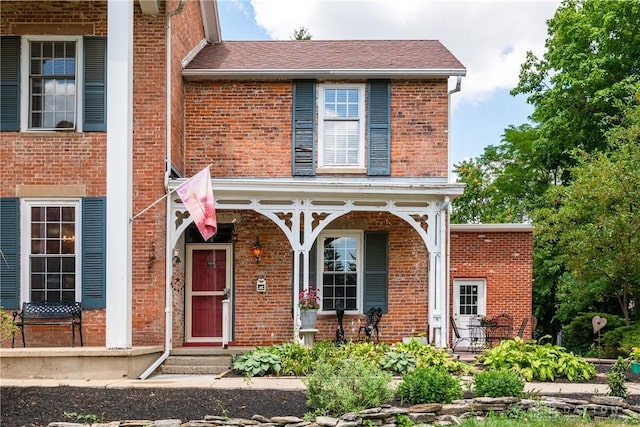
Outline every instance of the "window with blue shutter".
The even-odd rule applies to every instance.
[[[18,131],[19,127],[20,71],[20,37],[14,36],[0,36],[0,131]]]
[[[84,198],[82,206],[82,303],[84,309],[96,309],[105,308],[106,302],[106,199],[102,197],[96,198]]]
[[[18,198],[0,198],[0,307],[7,309],[19,309],[20,298],[19,273],[20,215],[20,204]]]
[[[365,232],[364,239],[364,303],[363,312],[367,312],[371,307],[380,307],[386,313],[388,310],[388,236],[387,232],[381,231],[371,231]]]
[[[83,131],[106,131],[106,37],[84,37],[84,90]]]
[[[368,127],[367,131],[368,139],[368,148],[367,175],[390,175],[390,82],[387,80],[369,80],[368,107]]]
[[[315,105],[315,80],[296,80],[293,84],[293,121],[292,125],[293,129],[292,174],[295,176],[311,176],[315,175],[315,124],[316,120]]]

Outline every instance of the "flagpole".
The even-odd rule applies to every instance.
[[[181,187],[188,182],[190,178],[186,180],[186,181],[179,185],[175,188],[162,196],[153,202],[152,203],[130,219],[129,221],[132,222],[147,211],[170,195]],[[213,165],[212,163],[208,165],[204,168],[209,168]]]

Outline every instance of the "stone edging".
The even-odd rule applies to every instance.
[[[358,413],[349,413],[337,418],[319,415],[312,423],[297,417],[277,417],[267,418],[255,414],[251,419],[237,418],[228,418],[217,416],[206,416],[200,420],[194,420],[184,423],[180,420],[136,420],[118,421],[92,426],[115,427],[123,426],[130,427],[210,427],[214,426],[237,427],[255,426],[262,427],[356,427],[373,423],[374,426],[397,427],[397,415],[402,414],[408,416],[414,424],[433,425],[458,425],[461,419],[472,417],[485,417],[490,413],[497,413],[514,408],[531,412],[539,412],[544,407],[553,414],[569,416],[580,416],[587,415],[593,419],[599,419],[610,417],[625,420],[640,420],[640,406],[631,406],[623,398],[595,395],[586,400],[567,398],[543,396],[538,400],[509,397],[493,398],[481,397],[470,399],[456,400],[449,404],[430,403],[414,405],[409,407],[383,406],[364,410]],[[50,423],[48,427],[87,427],[84,424],[58,422]]]

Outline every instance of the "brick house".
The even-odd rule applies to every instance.
[[[448,137],[450,102],[467,70],[438,40],[278,41],[234,42],[221,40],[215,1],[109,1],[3,2],[1,16],[2,90],[0,221],[1,228],[0,305],[7,310],[19,308],[21,301],[64,299],[82,301],[85,346],[125,349],[137,346],[164,346],[165,353],[177,346],[265,345],[287,341],[298,335],[297,292],[310,286],[318,287],[321,301],[316,339],[332,339],[337,325],[335,307],[344,307],[346,339],[357,339],[364,313],[371,307],[382,307],[381,339],[390,343],[411,335],[424,335],[440,347],[451,341],[449,318],[470,309],[486,314],[511,313],[516,324],[531,314],[532,229],[519,225],[481,226],[449,226],[450,202],[463,192],[463,185],[449,182]],[[209,165],[217,209],[218,234],[204,242],[173,189]],[[34,327],[28,330],[30,347],[68,346],[64,328]],[[252,251],[257,241],[264,248],[259,260]],[[458,78],[456,90],[447,89],[450,78]]]

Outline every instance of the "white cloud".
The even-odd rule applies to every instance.
[[[543,52],[547,31],[546,20],[552,17],[561,0],[326,0],[325,0],[251,0],[256,22],[272,39],[289,39],[296,28],[306,27],[315,39],[438,39],[467,67],[467,75],[463,80],[461,93],[453,98],[455,104],[465,103],[473,105],[480,104],[498,90],[509,90],[517,84],[520,67],[529,49],[539,55]]]

